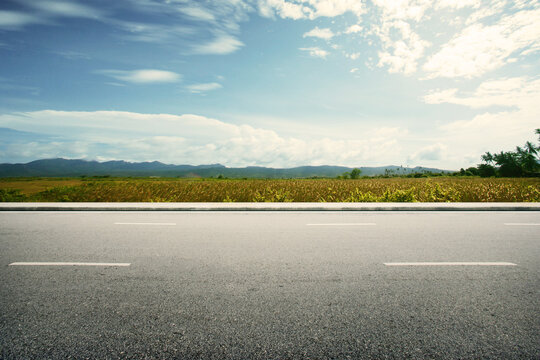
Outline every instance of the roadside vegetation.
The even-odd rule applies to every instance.
[[[488,152],[481,157],[483,164],[453,173],[434,173],[428,172],[405,174],[396,171],[373,177],[361,176],[361,169],[356,169],[342,174],[335,179],[321,178],[299,179],[228,179],[222,175],[212,178],[117,178],[106,176],[71,178],[0,178],[0,202],[172,202],[540,202],[540,128],[535,130],[539,137],[538,146],[528,142],[522,147],[518,146],[515,151],[492,154]]]
[[[291,179],[275,180],[253,179],[159,179],[137,178],[65,179],[66,185],[52,186],[43,190],[35,191],[39,183],[48,183],[48,179],[27,179],[26,181],[5,179],[0,180],[0,201],[75,202],[460,202],[540,202],[540,178],[493,178],[441,176],[425,178],[405,178],[401,177],[346,179]]]

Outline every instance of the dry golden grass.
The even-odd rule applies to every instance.
[[[53,178],[39,178],[41,179],[29,178],[26,179],[22,178],[15,179],[11,178],[6,179],[0,179],[0,189],[9,189],[13,190],[15,189],[20,190],[21,194],[30,195],[35,194],[48,189],[63,186],[74,186],[82,184],[84,182],[80,179],[76,178],[61,179]]]
[[[348,180],[326,179],[266,180],[165,179],[130,179],[126,178],[93,180],[67,179],[63,180],[41,179],[26,181],[0,181],[0,189],[20,189],[24,196],[12,197],[5,193],[3,201],[47,201],[104,202],[266,202],[427,202],[540,202],[540,179],[532,178],[509,179],[502,178],[438,177],[436,178],[385,178]]]

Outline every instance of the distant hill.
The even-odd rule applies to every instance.
[[[272,168],[253,166],[242,168],[229,168],[220,164],[200,165],[178,165],[164,164],[160,162],[142,162],[108,161],[104,162],[80,160],[71,160],[59,158],[33,161],[25,164],[0,164],[0,177],[61,177],[84,176],[142,176],[181,177],[216,177],[220,175],[231,178],[298,178],[321,177],[335,177],[346,172],[350,172],[353,168],[338,166],[304,166],[292,168]],[[428,171],[435,172],[444,172],[444,170],[418,167],[408,168],[397,166],[384,166],[380,167],[357,167],[362,171],[362,175],[372,176],[388,173],[405,174]]]

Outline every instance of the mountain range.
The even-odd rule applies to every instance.
[[[0,178],[11,177],[61,177],[84,176],[134,176],[183,177],[187,178],[200,177],[216,177],[221,176],[231,178],[289,178],[334,177],[350,171],[354,168],[339,166],[303,166],[291,168],[272,168],[256,166],[250,166],[242,168],[229,168],[220,164],[200,165],[177,165],[165,164],[157,161],[145,162],[108,161],[104,162],[59,158],[55,159],[42,159],[23,164],[0,164]],[[411,168],[391,165],[378,167],[357,167],[362,171],[361,176],[367,176],[382,175],[386,173],[403,174],[430,172],[450,172],[434,168],[417,167]]]

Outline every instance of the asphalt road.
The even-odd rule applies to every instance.
[[[540,359],[540,212],[201,212],[6,212],[0,213],[0,356],[5,359],[58,358],[173,358],[254,359],[319,358]],[[16,266],[15,262],[121,263],[127,266]],[[493,264],[459,265],[449,263],[497,263]]]

